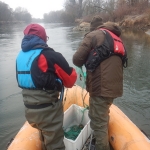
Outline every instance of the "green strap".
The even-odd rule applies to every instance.
[[[83,68],[81,67],[76,67],[77,72],[79,75],[81,81],[83,77],[83,84],[85,85],[83,85],[85,88],[86,76],[86,72],[83,72]]]

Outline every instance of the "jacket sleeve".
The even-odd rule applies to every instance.
[[[63,56],[62,54],[51,49],[49,50],[45,50],[41,53],[44,55],[40,58],[44,57],[43,58],[39,64],[40,69],[44,72],[51,73],[55,73],[57,77],[61,79],[63,83],[64,86],[68,88],[71,88],[75,83],[77,78],[77,74],[74,68],[70,67],[67,61]]]
[[[85,63],[87,59],[88,55],[90,51],[91,49],[92,51],[92,39],[90,35],[90,33],[86,35],[80,44],[79,48],[77,50],[73,56],[73,64],[79,67],[83,66]]]
[[[76,81],[77,77],[77,74],[74,68],[70,67],[69,66],[68,64],[68,69],[66,69],[70,72],[68,73],[67,71],[63,70],[63,68],[57,64],[54,65],[55,69],[55,72],[60,79],[62,80],[65,87],[70,88],[73,86]],[[67,63],[66,64],[67,66]]]
[[[59,78],[63,81],[63,85],[68,88],[71,88],[75,83],[77,78],[77,74],[74,68],[70,67],[68,63],[61,53],[55,52],[57,56],[57,60],[55,64],[54,63],[55,72]]]

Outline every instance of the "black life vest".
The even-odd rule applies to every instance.
[[[113,33],[108,30],[100,28],[99,30],[101,30],[105,33],[105,37],[104,41],[101,45],[90,51],[89,55],[88,56],[87,60],[85,64],[85,66],[87,70],[92,72],[98,67],[101,62],[113,55],[118,55],[122,60],[123,67],[127,68],[127,53],[125,48],[121,39]]]

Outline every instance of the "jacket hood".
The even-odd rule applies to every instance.
[[[120,36],[121,35],[121,31],[120,27],[116,24],[112,22],[107,22],[102,25],[97,28],[102,28],[107,29],[115,34],[115,35]]]
[[[103,19],[98,15],[93,17],[91,22],[90,25],[90,31],[92,31],[96,29],[97,27],[103,24]]]
[[[39,37],[46,42],[47,41],[47,37],[46,32],[44,28],[45,27],[40,26],[42,25],[36,24],[30,24],[25,28],[24,33],[24,35],[35,35]]]
[[[43,48],[43,49],[49,46],[42,40],[42,39],[37,36],[33,35],[25,35],[22,41],[21,45],[22,51],[26,52],[27,51],[31,50],[32,49]]]

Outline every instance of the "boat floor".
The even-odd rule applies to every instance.
[[[80,150],[89,150],[89,145],[90,147],[90,149],[91,150],[95,150],[95,144],[93,143],[92,142],[91,147],[90,144],[90,136],[85,143],[82,149]],[[111,145],[110,143],[110,150],[114,150],[112,146]]]

